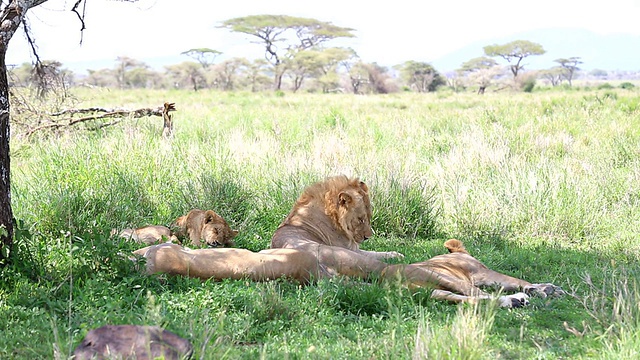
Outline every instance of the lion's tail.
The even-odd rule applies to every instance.
[[[449,251],[451,253],[459,252],[464,253],[468,253],[463,244],[460,240],[454,239],[450,239],[445,242],[444,245]]]

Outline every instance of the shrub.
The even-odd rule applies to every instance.
[[[619,85],[620,88],[628,90],[632,89],[636,86],[632,83],[630,82],[624,82]]]
[[[534,73],[528,72],[530,73],[524,73],[519,76],[516,80],[516,86],[521,90],[528,93],[532,92],[536,84],[536,77]]]
[[[610,84],[608,83],[604,83],[600,85],[596,88],[603,90],[601,89],[606,89],[606,90],[615,88]]]
[[[531,93],[533,90],[536,84],[536,80],[533,78],[532,78],[525,80],[525,82],[523,84],[523,88],[522,88],[524,92]]]

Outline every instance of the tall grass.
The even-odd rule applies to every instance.
[[[174,138],[162,139],[160,118],[131,119],[96,132],[76,130],[53,135],[37,134],[29,142],[16,134],[12,141],[12,200],[18,224],[13,265],[0,271],[0,358],[65,358],[88,330],[106,323],[157,324],[193,340],[196,358],[487,358],[612,358],[632,355],[638,343],[637,284],[611,274],[624,267],[630,279],[640,271],[640,116],[634,91],[587,92],[514,94],[398,94],[383,96],[224,93],[212,91],[131,91],[74,89],[83,106],[138,108],[176,102]],[[406,262],[420,261],[443,252],[442,241],[455,236],[464,241],[471,253],[493,269],[536,282],[555,282],[575,295],[559,299],[533,299],[530,308],[508,311],[454,305],[430,300],[427,294],[338,279],[302,287],[282,281],[262,285],[240,281],[208,282],[162,276],[144,276],[125,256],[139,246],[109,236],[111,229],[167,223],[194,207],[215,209],[238,231],[237,246],[259,251],[269,246],[271,235],[305,186],[337,173],[359,177],[370,186],[374,211],[374,237],[363,244],[364,249],[402,251]]]
[[[601,359],[630,359],[640,357],[640,306],[640,290],[638,286],[638,274],[635,270],[628,272],[624,269],[611,271],[608,278],[599,286],[595,286],[588,275],[585,280],[591,287],[583,299],[584,307],[591,315],[595,321],[602,325],[603,330],[593,329],[587,323],[583,323],[583,329],[579,336],[592,331],[599,335],[603,339],[604,348],[601,354]]]
[[[421,359],[458,359],[463,360],[488,359],[496,357],[487,341],[492,328],[495,314],[495,306],[486,307],[476,304],[471,306],[463,306],[459,307],[454,317],[448,320],[445,326],[432,325],[427,318],[421,320],[415,337],[415,348],[412,358],[416,360]]]

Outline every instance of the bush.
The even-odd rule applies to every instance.
[[[517,77],[516,80],[516,86],[521,90],[528,93],[532,92],[536,84],[536,77],[534,73],[530,72],[525,72]]]
[[[635,85],[633,83],[629,82],[624,82],[619,85],[620,88],[628,90],[635,88]]]
[[[531,79],[527,79],[523,84],[522,90],[525,92],[530,93],[532,92],[536,84],[536,80],[533,78],[529,78]]]
[[[599,85],[597,88],[601,90],[604,89],[609,90],[607,89],[612,89],[614,88],[611,84],[607,83],[602,83],[604,84]]]

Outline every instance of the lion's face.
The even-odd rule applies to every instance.
[[[204,223],[202,229],[201,236],[208,246],[217,247],[222,247],[233,246],[235,245],[232,239],[239,233],[235,230],[232,230],[225,220],[214,212],[209,210],[205,214]]]
[[[372,236],[371,222],[371,205],[368,193],[368,189],[365,183],[360,182],[358,186],[347,189],[339,193],[338,198],[338,221],[339,225],[350,240],[359,244],[368,238]]]

